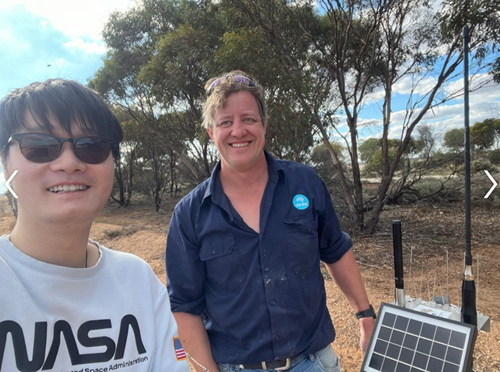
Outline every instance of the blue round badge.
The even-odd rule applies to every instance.
[[[303,210],[309,207],[309,201],[307,197],[301,194],[296,194],[293,199],[293,203],[294,207],[300,210]]]

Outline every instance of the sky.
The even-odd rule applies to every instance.
[[[135,3],[128,0],[94,0],[78,1],[56,0],[0,0],[0,98],[12,89],[22,87],[32,82],[56,77],[72,79],[85,83],[101,65],[106,49],[101,37],[101,31],[111,12],[125,10]]]
[[[0,0],[0,98],[13,89],[25,86],[35,81],[43,81],[49,78],[62,78],[76,80],[84,85],[101,66],[106,52],[106,48],[101,36],[101,32],[111,12],[116,11],[124,11],[135,4],[131,0],[93,0],[79,1],[57,0]],[[3,173],[0,173],[0,193],[5,192]]]
[[[79,1],[57,0],[0,0],[0,98],[12,89],[25,86],[32,82],[58,77],[68,79],[72,79],[85,84],[101,66],[107,49],[100,34],[110,13],[114,11],[125,11],[136,3],[129,0],[93,0]],[[492,85],[470,95],[470,124],[492,117],[500,117],[500,85]],[[428,114],[422,121],[442,130],[463,126],[463,99],[456,99]],[[370,123],[360,131],[361,137],[375,136],[378,132],[376,124],[380,123],[380,91],[376,91],[366,105],[361,117],[361,123]],[[394,125],[391,133],[393,137],[398,137],[398,124],[404,115],[404,108],[407,95],[411,88],[411,81],[403,78],[396,86],[394,98],[395,110],[393,114]],[[447,91],[464,83],[458,79],[443,88]],[[422,82],[424,87],[432,82],[432,77]]]

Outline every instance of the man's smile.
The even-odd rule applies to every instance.
[[[59,193],[74,192],[84,191],[90,188],[90,186],[84,185],[59,185],[48,188],[48,191],[55,193]]]
[[[229,145],[232,147],[239,148],[246,147],[252,142],[250,141],[246,141],[248,142],[244,142],[232,143]]]

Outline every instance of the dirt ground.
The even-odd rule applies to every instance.
[[[394,298],[394,277],[391,226],[391,220],[398,219],[402,220],[405,269],[405,293],[428,301],[432,296],[450,292],[451,303],[460,305],[461,274],[463,269],[464,231],[463,208],[455,203],[437,206],[425,205],[390,208],[383,212],[378,234],[371,236],[354,237],[354,253],[359,265],[371,303],[377,311],[382,302],[391,303]],[[491,333],[480,332],[476,343],[474,357],[474,372],[500,372],[500,331],[498,323],[500,316],[500,242],[498,237],[500,228],[500,211],[483,208],[473,208],[472,225],[473,236],[472,249],[475,264],[479,256],[479,276],[474,265],[478,290],[478,311],[490,317]],[[170,202],[159,215],[151,207],[139,207],[119,208],[114,205],[108,206],[94,223],[91,233],[92,238],[113,249],[134,253],[147,261],[161,281],[165,282],[164,261],[164,251],[169,219],[175,202]],[[354,372],[360,370],[363,358],[358,346],[359,339],[357,322],[346,301],[331,279],[326,278],[328,305],[338,335],[333,346],[340,359],[343,372]],[[14,224],[14,218],[6,213],[0,219],[0,234],[8,233]],[[449,269],[446,276],[446,259],[448,255]]]

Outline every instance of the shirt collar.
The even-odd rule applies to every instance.
[[[208,186],[206,189],[203,199],[203,201],[207,198],[211,196],[212,200],[215,204],[220,204],[221,199],[222,195],[222,187],[219,175],[221,167],[221,163],[220,159],[214,168],[208,181]],[[277,183],[280,178],[284,180],[285,174],[284,169],[282,165],[279,160],[277,160],[264,149],[264,152],[268,168],[269,177],[271,181]]]
[[[203,201],[207,198],[213,195],[215,195],[216,189],[215,191],[216,187],[217,179],[220,187],[220,180],[218,176],[221,168],[221,161],[219,160],[213,169],[210,177],[208,180],[208,185],[205,191],[204,198],[203,196]]]
[[[284,179],[285,175],[284,169],[280,161],[276,159],[272,156],[265,150],[264,151],[268,167],[269,176],[272,181],[277,183],[279,178]]]

